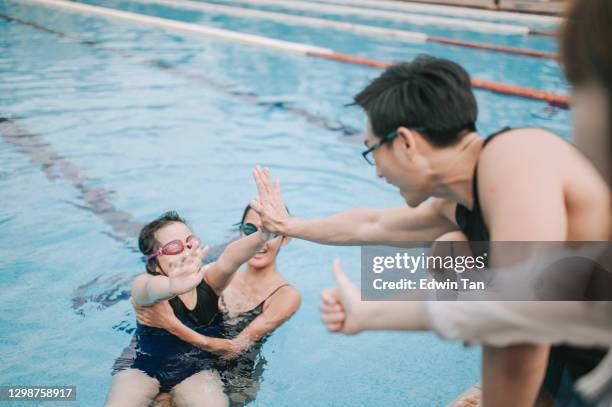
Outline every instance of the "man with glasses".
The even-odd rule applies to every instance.
[[[324,244],[379,245],[416,241],[457,240],[480,241],[528,241],[607,240],[610,221],[610,197],[608,188],[593,166],[570,145],[548,131],[534,128],[505,129],[485,139],[476,132],[477,106],[467,71],[452,61],[422,55],[411,62],[392,65],[355,97],[355,103],[364,109],[368,117],[365,159],[376,168],[377,175],[397,187],[409,206],[381,209],[353,209],[320,219],[304,220],[291,217],[284,211],[278,186],[272,185],[266,170],[256,169],[255,178],[261,195],[251,205],[260,215],[267,230]],[[485,405],[532,405],[542,382],[548,353],[548,346],[527,344],[503,348],[483,347],[483,392]]]

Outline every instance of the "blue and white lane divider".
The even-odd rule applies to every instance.
[[[472,18],[497,21],[502,20],[516,21],[530,23],[553,25],[559,24],[564,20],[560,17],[545,15],[528,14],[524,13],[494,10],[482,10],[458,6],[416,3],[404,1],[376,0],[311,0],[311,1],[325,4],[344,5],[354,6],[392,11],[424,13],[432,13],[454,17],[463,18]],[[286,2],[292,4],[295,0]]]
[[[389,38],[396,40],[417,43],[431,42],[440,43],[450,46],[477,49],[488,51],[542,58],[557,59],[557,53],[543,51],[476,42],[450,38],[432,36],[424,33],[357,24],[329,19],[298,16],[279,12],[265,11],[249,8],[228,6],[200,1],[184,0],[132,0],[132,2],[160,5],[177,9],[221,14],[238,17],[269,20],[284,24],[308,26],[318,28],[326,28],[358,34]]]
[[[442,27],[449,27],[473,31],[505,34],[526,35],[530,33],[530,28],[526,26],[495,23],[475,20],[459,19],[429,15],[404,13],[398,13],[397,11],[368,9],[339,5],[319,3],[307,1],[265,0],[224,0],[225,2],[234,3],[239,3],[253,5],[260,5],[273,6],[288,9],[311,12],[315,13],[332,14],[344,16],[357,16],[372,19],[378,19],[403,22],[421,25],[432,25]]]

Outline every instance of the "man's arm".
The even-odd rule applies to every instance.
[[[251,203],[251,207],[260,215],[262,222],[268,231],[319,243],[335,245],[386,244],[396,245],[409,241],[432,241],[447,232],[458,229],[456,225],[449,219],[447,202],[440,199],[432,199],[423,203],[416,208],[411,208],[406,205],[392,208],[378,209],[353,209],[323,218],[311,220],[306,220],[289,217],[280,193],[280,185],[272,183],[269,172],[265,169],[255,168],[254,177],[258,190],[259,198]]]
[[[405,206],[381,209],[362,208],[349,210],[323,218],[311,220],[304,220],[291,217],[284,220],[280,227],[280,233],[290,236],[325,244],[346,245],[357,245],[361,244],[376,245],[380,244],[399,245],[406,242],[423,241],[431,241],[444,234],[457,228],[451,221],[444,217],[438,207],[440,203],[432,200],[422,204],[416,208]]]
[[[354,334],[369,330],[428,330],[424,304],[420,301],[399,301],[362,301],[360,289],[351,281],[342,269],[339,259],[336,259],[333,264],[332,272],[336,281],[336,288],[326,289],[321,292],[322,301],[320,307],[322,321],[330,332],[341,332],[347,334]]]

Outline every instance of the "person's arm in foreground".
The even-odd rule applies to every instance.
[[[201,349],[228,359],[235,358],[248,348],[259,339],[275,329],[288,319],[298,308],[301,301],[299,292],[294,288],[289,286],[282,289],[269,299],[262,314],[256,318],[236,337],[232,339],[215,338],[201,335],[183,324],[174,314],[167,301],[160,302],[151,307],[143,307],[135,306],[137,316],[139,323],[164,329],[181,339]]]
[[[246,262],[261,249],[270,235],[264,229],[259,231],[235,241],[228,245],[220,256],[217,261],[207,266],[204,278],[209,286],[219,295],[230,282],[234,274],[242,264]]]
[[[423,302],[419,301],[361,301],[361,294],[359,288],[351,282],[342,269],[340,262],[337,258],[333,264],[332,271],[337,284],[336,288],[322,290],[321,316],[322,321],[330,332],[339,332],[347,334],[354,334],[368,330],[428,330]]]
[[[257,167],[253,173],[259,195],[258,199],[251,202],[251,207],[259,214],[266,229],[271,232],[324,244],[339,245],[382,244],[396,244],[409,241],[431,241],[445,233],[458,228],[444,214],[446,202],[439,199],[432,199],[423,203],[416,208],[412,208],[406,205],[398,207],[381,209],[371,209],[367,208],[353,209],[319,219],[305,220],[289,216],[287,212],[281,195],[279,182],[273,183],[267,169]]]
[[[133,300],[136,304],[143,305],[150,305],[156,302],[171,298],[189,291],[195,287],[201,282],[204,275],[204,268],[201,261],[208,251],[208,247],[202,248],[198,248],[182,255],[177,261],[168,263],[171,271],[170,276],[158,275],[142,274],[136,277],[133,283],[131,292]]]

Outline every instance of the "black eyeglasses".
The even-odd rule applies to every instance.
[[[367,163],[373,166],[376,165],[374,158],[372,154],[373,152],[386,142],[392,141],[397,135],[397,130],[395,130],[390,133],[384,138],[380,141],[371,146],[361,153]],[[368,141],[364,141],[365,146],[368,147],[367,142]]]
[[[363,142],[367,148],[366,150],[361,153],[364,158],[370,165],[375,166],[376,164],[372,154],[373,152],[386,142],[390,142],[397,137],[397,130],[394,130],[385,137],[380,141],[369,147],[368,148],[367,141]],[[425,132],[427,130],[423,127],[406,127],[412,130],[421,132]]]

